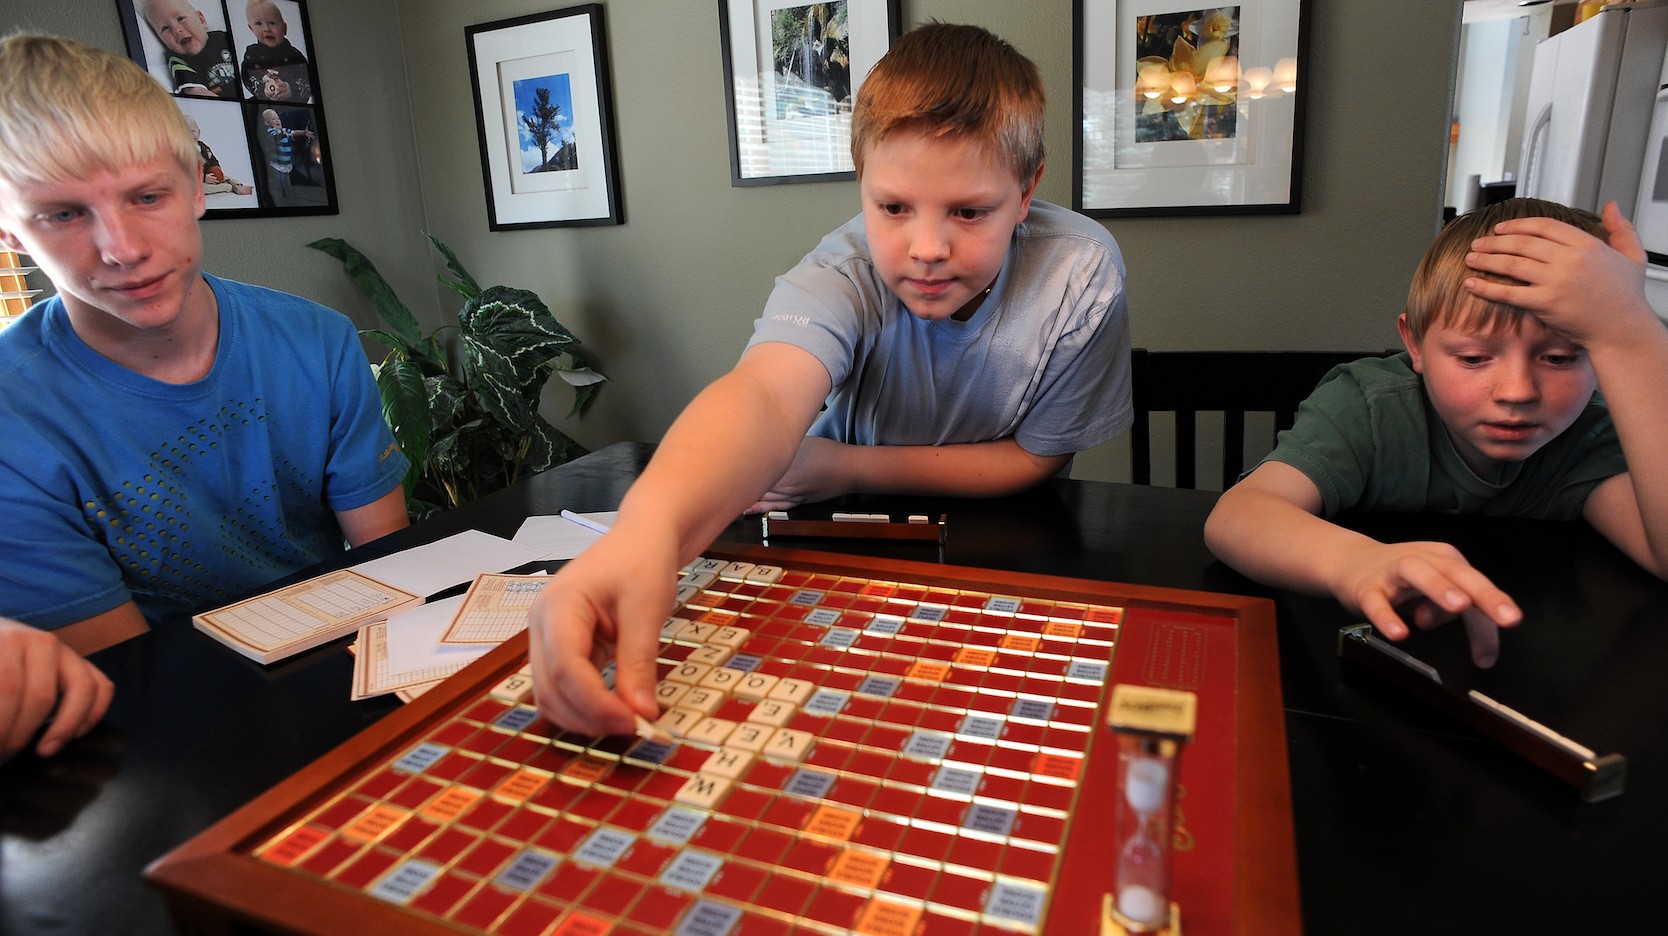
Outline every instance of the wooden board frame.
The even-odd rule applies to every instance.
[[[1302,931],[1273,604],[1266,599],[924,563],[722,543],[707,550],[708,556],[921,585],[1017,593],[1036,598],[1107,604],[1171,614],[1216,616],[1231,620],[1234,645],[1233,859],[1232,931],[1242,934]],[[185,934],[225,934],[248,931],[341,934],[372,932],[455,934],[458,928],[255,859],[248,851],[298,819],[339,783],[394,757],[444,714],[478,699],[525,660],[526,636],[518,635],[433,690],[370,727],[151,864],[145,877],[165,892],[177,927]],[[1092,875],[1063,875],[1051,901],[1088,900]],[[1078,835],[1066,843],[1061,868],[1111,847]],[[1115,794],[1105,773],[1087,779],[1077,801],[1111,802]],[[1042,932],[1047,936],[1069,932],[1059,914],[1051,914]]]

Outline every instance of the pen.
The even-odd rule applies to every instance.
[[[605,534],[609,531],[610,527],[564,508],[560,513],[561,517],[600,534]]]

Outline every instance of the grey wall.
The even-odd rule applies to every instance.
[[[626,224],[619,226],[489,232],[463,34],[464,26],[560,8],[549,0],[311,0],[313,27],[342,208],[340,217],[209,222],[208,269],[309,295],[366,321],[369,314],[329,260],[299,245],[322,235],[343,236],[367,252],[431,326],[455,312],[456,298],[434,286],[421,228],[449,242],[484,285],[499,282],[535,290],[594,353],[609,381],[581,420],[560,421],[572,398],[563,387],[549,392],[545,413],[587,446],[658,438],[688,399],[735,361],[776,274],[788,268],[826,232],[858,211],[855,182],[730,187],[717,4],[706,0],[607,0],[605,7]],[[1438,225],[1460,4],[1457,0],[1406,0],[1396,3],[1313,1],[1301,212],[1294,216],[1108,219],[1127,258],[1134,340],[1153,349],[1375,349],[1395,345],[1394,320],[1416,261]],[[1073,8],[1070,0],[902,0],[905,28],[932,19],[979,23],[1002,35],[1038,63],[1051,96],[1043,199],[1071,203]],[[64,32],[120,51],[121,38],[112,3],[8,0],[6,23]],[[1078,477],[1125,480],[1127,449],[1121,439],[1078,458]]]

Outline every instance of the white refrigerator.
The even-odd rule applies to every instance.
[[[1612,199],[1635,222],[1653,262],[1647,271],[1647,296],[1658,314],[1668,318],[1668,166],[1662,159],[1664,141],[1668,141],[1668,97],[1662,96],[1668,47],[1668,0],[1608,6],[1592,17],[1542,42],[1536,47],[1527,104],[1518,193],[1596,211]]]

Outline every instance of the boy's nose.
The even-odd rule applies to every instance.
[[[947,258],[949,253],[949,242],[936,224],[922,223],[916,226],[912,233],[910,243],[910,255],[912,259],[922,262],[931,263],[941,261]]]
[[[132,223],[118,216],[104,216],[97,221],[97,243],[103,261],[113,266],[130,266],[143,259],[145,252],[143,241]]]
[[[1531,402],[1538,398],[1538,387],[1531,362],[1525,361],[1504,361],[1496,371],[1495,396],[1499,401],[1516,403]]]

